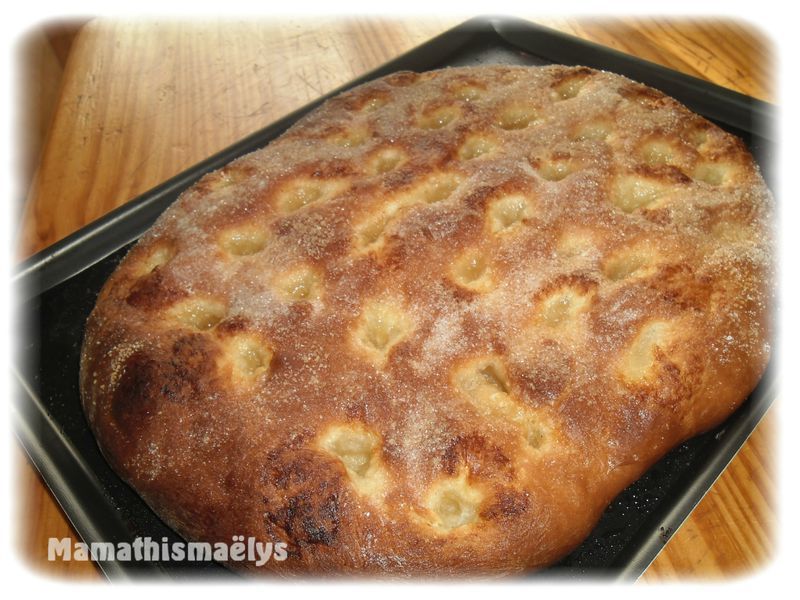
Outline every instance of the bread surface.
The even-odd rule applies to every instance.
[[[487,66],[389,75],[331,99],[264,148],[204,177],[177,200],[133,248],[103,288],[87,325],[80,365],[84,411],[107,460],[168,524],[189,540],[228,541],[239,535],[289,543],[287,561],[236,567],[283,574],[363,573],[409,575],[512,573],[551,565],[585,538],[613,497],[674,445],[726,419],[753,389],[768,362],[772,284],[771,196],[743,143],[659,92],[618,75],[584,68]]]

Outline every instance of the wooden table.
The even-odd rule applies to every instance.
[[[182,170],[266,124],[458,23],[457,18],[399,21],[352,19],[330,20],[180,23],[91,21],[75,26],[50,27],[41,37],[46,42],[32,53],[29,66],[27,131],[32,132],[21,161],[32,179],[21,214],[19,253],[23,257],[45,247]],[[775,417],[773,408],[716,484],[642,578],[648,583],[683,577],[716,578],[759,567],[769,559],[774,547],[771,534],[775,523],[772,461]],[[769,47],[759,35],[736,22],[706,21],[529,19],[769,101],[772,96]],[[73,577],[99,578],[99,572],[89,563],[47,563],[47,537],[75,536],[38,475],[19,451],[21,506],[20,547],[36,568]]]

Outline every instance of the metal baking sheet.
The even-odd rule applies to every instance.
[[[758,162],[769,185],[772,181],[773,109],[769,104],[619,52],[523,21],[503,18],[483,17],[466,22],[268,126],[167,181],[25,261],[14,276],[19,332],[14,370],[18,391],[13,408],[17,436],[82,539],[87,543],[131,541],[137,537],[174,541],[180,540],[106,464],[88,428],[79,402],[78,363],[84,324],[101,287],[132,244],[181,193],[205,173],[270,142],[303,115],[343,89],[401,69],[420,71],[444,67],[501,63],[531,65],[555,63],[590,66],[619,73],[658,88],[744,140]],[[613,501],[590,536],[558,564],[532,577],[601,578],[633,580],[640,576],[721,473],[761,419],[776,395],[774,369],[770,367],[757,388],[739,410],[718,428],[692,439],[673,450]],[[215,563],[101,561],[100,567],[109,578],[160,577],[172,579],[215,576],[229,577],[234,575]]]

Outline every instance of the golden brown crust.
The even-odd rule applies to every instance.
[[[551,564],[586,537],[607,503],[669,448],[726,418],[755,386],[769,357],[771,284],[770,195],[742,143],[659,92],[613,74],[582,68],[497,66],[390,75],[332,99],[265,148],[208,175],[182,196],[130,252],[103,289],[88,323],[82,357],[81,386],[86,415],[109,462],[165,520],[190,539],[229,541],[236,534],[289,543],[289,560],[264,567],[278,573],[366,572],[391,574],[508,573]]]

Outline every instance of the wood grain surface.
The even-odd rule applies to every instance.
[[[28,34],[24,41],[22,122],[33,124],[20,139],[23,190],[17,247],[20,259],[40,250],[204,158],[312,100],[457,24],[461,19],[448,17],[410,20],[352,18],[233,22],[127,21],[92,20],[84,23],[51,25]],[[772,408],[741,451],[641,579],[649,583],[684,578],[715,579],[748,573],[764,565],[772,554],[775,523],[773,461],[776,417]],[[528,19],[763,99],[772,99],[771,47],[766,39],[740,22],[648,19]],[[47,563],[47,538],[75,535],[36,472],[19,449],[19,551],[36,570],[66,577],[98,579],[103,577],[92,563]]]

